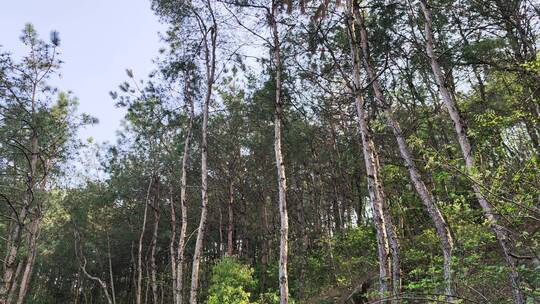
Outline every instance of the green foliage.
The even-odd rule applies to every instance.
[[[536,58],[535,59],[523,64],[522,66],[526,69],[539,75],[540,75],[540,52],[536,54]]]
[[[253,269],[239,262],[235,258],[229,257],[224,257],[213,266],[212,271],[211,283],[209,289],[208,304],[250,304],[251,293],[248,291],[253,289],[256,283],[253,277]]]

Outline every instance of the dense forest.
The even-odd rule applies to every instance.
[[[100,122],[77,110],[77,93],[50,85],[62,70],[61,33],[52,32],[50,39],[40,38],[32,24],[24,26],[20,40],[28,52],[21,59],[0,47],[0,303],[214,304],[329,303],[540,303],[540,23],[540,3],[535,0],[319,0],[151,0],[151,8],[168,30],[160,34],[164,45],[149,76],[127,68],[124,83],[111,83],[110,101],[127,113],[114,143],[102,143],[80,138],[78,131]]]

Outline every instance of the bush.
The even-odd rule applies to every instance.
[[[255,282],[253,278],[253,269],[239,262],[235,259],[230,257],[225,257],[212,268],[212,274],[211,283],[209,291],[209,295],[208,304],[250,304],[251,293],[248,291],[253,289]]]

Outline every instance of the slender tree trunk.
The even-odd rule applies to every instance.
[[[382,208],[386,224],[387,234],[392,256],[392,283],[394,296],[398,296],[401,292],[401,279],[400,256],[400,248],[399,241],[392,218],[387,201],[385,197],[385,192],[381,181],[378,185]],[[363,17],[360,12],[357,4],[353,4],[353,16],[357,24],[360,24],[360,46],[364,52],[362,57],[368,73],[368,77],[371,78],[372,83],[372,87],[377,88],[376,100],[381,101],[382,91],[372,68],[368,60],[369,52],[367,48],[367,33],[363,21]],[[373,150],[374,161],[375,160],[376,171],[380,171],[380,164],[378,154],[375,148]],[[399,303],[401,299],[398,298],[393,301]],[[374,87],[374,81],[376,84]]]
[[[34,129],[31,139],[31,150],[29,176],[26,193],[23,205],[18,217],[18,221],[14,225],[8,238],[9,240],[4,261],[4,271],[2,280],[0,283],[0,304],[6,303],[8,294],[11,286],[13,284],[16,260],[23,232],[23,227],[27,218],[32,204],[34,200],[35,193],[36,176],[39,153],[38,138],[35,130]],[[34,97],[32,102],[34,105]],[[33,109],[31,113],[35,113]]]
[[[389,244],[386,226],[386,220],[383,214],[383,205],[382,198],[379,191],[379,179],[374,152],[375,148],[371,136],[364,107],[364,100],[360,91],[361,87],[360,70],[360,55],[357,46],[356,32],[353,20],[352,1],[347,2],[349,12],[348,13],[347,24],[352,63],[354,70],[354,87],[353,91],[358,119],[358,126],[360,134],[366,170],[368,187],[368,191],[372,207],[377,240],[379,265],[379,284],[381,296],[385,297],[391,285],[389,258]]]
[[[270,252],[269,244],[268,235],[271,235],[271,231],[268,219],[267,205],[271,205],[271,198],[265,193],[263,193],[263,205],[261,211],[262,211],[261,218],[263,226],[262,240],[261,251],[261,265],[262,273],[261,284],[261,288],[260,292],[262,293],[266,291],[267,285],[267,272]]]
[[[276,92],[275,99],[274,137],[275,158],[277,170],[278,182],[279,209],[280,215],[280,248],[279,271],[280,304],[287,304],[289,301],[288,278],[287,266],[288,260],[288,218],[286,196],[286,181],[285,166],[282,151],[282,130],[283,102],[281,97],[282,91],[282,86],[281,75],[282,69],[279,34],[277,22],[278,4],[276,0],[272,0],[272,5],[271,12],[269,17],[271,25],[274,46],[273,55],[274,59]]]
[[[28,255],[26,259],[26,263],[21,282],[17,302],[18,304],[22,304],[27,293],[32,274],[37,253],[37,242],[39,238],[40,228],[41,221],[43,217],[43,201],[38,200],[33,209],[33,219],[30,224],[30,228],[28,231]],[[44,192],[47,182],[46,175],[39,183],[39,191]],[[50,162],[45,162],[44,170],[47,171],[49,168]],[[19,272],[16,272],[14,278],[14,283],[16,286],[16,282]],[[8,303],[11,301],[8,298]]]
[[[365,26],[365,19],[361,12],[355,11],[357,19],[360,29],[360,44],[363,51],[363,61],[376,99],[380,108],[384,110],[386,120],[396,139],[401,156],[405,162],[411,180],[436,228],[443,254],[444,261],[443,270],[444,268],[445,287],[446,295],[453,296],[452,281],[451,260],[453,247],[453,242],[449,228],[440,211],[434,202],[431,194],[425,185],[416,167],[400,126],[398,122],[394,117],[390,106],[387,102],[383,93],[383,90],[378,80],[370,59],[367,30]]]
[[[150,273],[152,296],[153,304],[159,304],[159,292],[157,280],[156,251],[158,235],[159,224],[160,220],[160,214],[159,191],[159,183],[156,183],[156,192],[154,198],[153,206],[154,216],[154,224],[151,242],[150,257]]]
[[[79,304],[80,292],[82,286],[81,273],[80,269],[79,269],[76,276],[76,280],[74,286],[74,296],[73,303],[75,304]]]
[[[305,217],[306,210],[305,209],[309,204],[310,198],[308,193],[309,191],[307,182],[306,178],[300,181],[301,185],[301,199],[297,203],[297,207],[298,221],[300,225],[299,229],[301,242],[300,253],[301,257],[299,263],[300,263],[299,276],[299,292],[298,296],[302,299],[305,294],[306,282],[306,275],[308,251],[308,245],[309,240],[307,232],[308,230]]]
[[[382,181],[378,180],[377,183],[378,191],[382,207],[382,213],[386,225],[385,226],[387,233],[388,241],[390,248],[390,252],[392,257],[391,261],[392,283],[394,298],[392,302],[397,303],[401,302],[400,296],[401,292],[401,264],[400,247],[399,240],[387,201]],[[374,146],[372,150],[375,168],[375,172],[380,172],[380,164],[378,152]]]
[[[177,253],[175,298],[176,300],[176,304],[183,304],[183,288],[184,266],[185,238],[186,238],[188,220],[187,213],[186,193],[187,183],[187,165],[189,158],[190,148],[190,143],[192,136],[192,130],[194,114],[194,106],[191,94],[189,90],[189,78],[186,76],[184,91],[184,96],[187,103],[186,107],[188,111],[189,119],[184,142],[184,147],[182,159],[181,170],[180,204],[181,212],[181,226],[178,245]]]
[[[173,190],[171,184],[169,191],[169,196],[171,217],[170,221],[171,227],[171,236],[169,244],[169,250],[171,269],[172,288],[173,300],[173,304],[177,303],[176,295],[177,285],[177,275],[176,277],[177,269],[177,263],[175,246],[176,244],[176,213],[175,206],[173,198]]]
[[[217,256],[221,258],[224,255],[225,247],[223,239],[223,213],[221,205],[219,208],[219,230],[218,228],[219,234],[219,241],[216,247],[217,247]]]
[[[344,190],[340,181],[343,177],[340,161],[341,155],[339,148],[337,144],[337,133],[335,125],[331,118],[329,121],[331,133],[331,142],[332,152],[330,156],[330,159],[332,163],[332,179],[334,194],[333,203],[332,207],[335,220],[335,226],[338,233],[342,232],[345,226],[345,201]]]
[[[16,259],[19,247],[19,244],[22,232],[22,222],[15,222],[10,234],[8,238],[9,242],[8,241],[6,252],[6,256],[4,260],[4,271],[3,275],[2,282],[0,282],[0,304],[6,304],[9,291],[12,285],[17,283],[14,282],[14,277],[16,270]],[[20,214],[20,218],[26,218],[27,214],[27,209],[24,205]]]
[[[207,189],[208,170],[207,167],[207,148],[208,150],[207,139],[208,111],[210,97],[209,93],[207,93],[207,98],[204,103],[203,108],[203,116],[201,152],[201,195],[202,197],[200,221],[198,229],[197,236],[193,258],[191,287],[190,298],[190,304],[197,304],[197,298],[199,278],[199,274],[200,260],[202,256],[203,248],[203,242],[205,230],[206,229],[208,196]],[[209,87],[207,91],[211,91]]]
[[[109,267],[109,276],[111,288],[112,298],[113,304],[116,304],[116,297],[115,292],[114,279],[113,272],[111,255],[110,246],[110,239],[108,233],[107,235],[107,251]]]
[[[472,174],[474,179],[478,169],[476,166],[469,138],[467,132],[466,125],[459,111],[457,103],[451,94],[445,83],[445,78],[437,57],[434,50],[434,42],[432,26],[432,17],[431,10],[426,0],[421,0],[420,3],[425,20],[424,28],[426,53],[427,53],[434,76],[444,103],[451,118],[452,119],[468,172]],[[509,268],[509,277],[512,288],[514,302],[517,304],[522,304],[526,301],[520,287],[520,276],[517,270],[517,262],[515,258],[511,256],[513,247],[512,241],[505,228],[500,225],[500,221],[498,216],[493,210],[492,206],[485,197],[479,185],[474,181],[472,187],[476,197],[492,230],[494,231]]]
[[[133,289],[136,285],[137,280],[136,275],[137,275],[136,268],[137,267],[134,254],[134,240],[131,241],[130,252],[130,269],[129,280],[127,292],[127,303],[132,303]]]
[[[29,285],[34,264],[35,258],[37,254],[37,240],[39,236],[39,230],[41,218],[38,214],[38,217],[32,223],[30,230],[30,238],[28,246],[30,251],[27,258],[26,263],[21,282],[17,302],[17,304],[22,304],[27,293]]]
[[[147,304],[148,302],[148,298],[150,287],[150,280],[146,279],[144,298],[144,303]],[[146,278],[148,278],[150,277],[149,268],[150,268],[148,265],[148,260],[146,260],[146,265],[145,269],[146,273]]]
[[[232,257],[233,253],[233,238],[234,222],[233,224],[234,216],[233,210],[234,198],[234,180],[233,182],[234,177],[232,175],[232,171],[231,173],[229,185],[229,193],[228,210],[228,214],[227,237],[227,255]]]
[[[137,276],[136,297],[136,304],[142,304],[142,255],[144,235],[146,228],[147,214],[149,202],[149,197],[154,177],[153,175],[150,179],[146,195],[144,212],[143,216],[143,220],[141,232],[139,238],[138,246],[137,267]]]
[[[77,231],[76,233],[75,231],[75,249],[77,253],[78,258],[81,260],[80,268],[85,275],[87,277],[91,280],[97,282],[103,291],[106,298],[108,304],[113,304],[111,297],[108,290],[108,287],[105,281],[104,281],[98,277],[94,276],[87,272],[86,268],[87,262],[87,260],[82,250],[82,246],[80,244],[80,236]]]
[[[13,297],[15,297],[16,291],[17,293],[18,286],[17,282],[23,267],[23,263],[24,264],[21,260],[18,264],[14,274],[13,284],[11,286],[9,292],[7,296],[6,303],[12,303]]]
[[[203,243],[206,226],[208,207],[208,176],[207,159],[208,151],[207,134],[209,110],[209,106],[212,95],[212,87],[214,83],[215,69],[217,29],[217,25],[215,20],[213,20],[212,28],[205,30],[204,42],[204,50],[206,66],[207,82],[206,94],[203,106],[202,138],[201,145],[201,215],[198,229],[193,258],[190,297],[190,304],[196,304],[198,290],[200,261],[203,251]],[[208,8],[213,16],[212,9],[209,4]],[[210,45],[208,45],[208,34],[210,34]]]

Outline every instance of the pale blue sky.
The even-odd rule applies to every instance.
[[[106,141],[113,142],[123,116],[123,110],[115,108],[113,100],[109,97],[109,91],[116,90],[118,85],[126,79],[125,68],[133,69],[136,77],[143,78],[153,69],[152,59],[156,57],[161,45],[157,32],[165,30],[165,26],[159,23],[157,18],[150,9],[150,0],[3,0],[0,12],[0,46],[17,56],[24,53],[19,37],[25,23],[32,22],[42,38],[49,39],[50,31],[55,30],[60,33],[61,43],[61,58],[65,62],[61,70],[62,77],[53,84],[63,90],[71,90],[80,100],[80,111],[93,115],[100,120],[99,125],[88,127],[80,132],[81,139],[92,137],[98,141]]]

